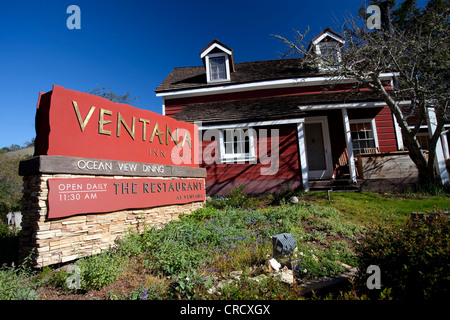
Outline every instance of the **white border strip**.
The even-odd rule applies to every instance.
[[[239,123],[235,123],[219,125],[208,125],[204,126],[199,122],[195,122],[193,123],[198,125],[198,130],[218,129],[237,128],[253,127],[260,126],[272,126],[288,124],[297,124],[305,122],[305,118],[295,118],[297,119],[281,120],[267,121],[253,122]]]
[[[192,96],[212,95],[222,93],[231,93],[251,90],[270,89],[297,86],[301,87],[304,86],[323,85],[328,81],[338,81],[341,83],[349,83],[356,82],[356,80],[352,78],[343,78],[339,79],[334,77],[310,77],[306,78],[297,78],[278,80],[254,82],[242,84],[233,84],[221,86],[173,91],[156,93],[156,97],[163,97],[180,98]],[[382,80],[390,80],[395,73],[383,73],[378,77]]]

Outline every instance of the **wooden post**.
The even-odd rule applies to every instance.
[[[345,138],[348,155],[349,169],[350,173],[350,177],[353,183],[356,183],[356,171],[354,158],[352,141],[349,120],[346,108],[343,108],[342,111],[343,120],[345,133]]]
[[[448,173],[446,167],[444,152],[442,145],[442,140],[440,136],[436,144],[436,149],[435,164],[439,174],[442,184],[448,183],[449,181]],[[427,116],[429,137],[431,138],[436,130],[437,122],[436,115],[435,111],[433,107],[429,107],[427,110]]]
[[[308,174],[308,166],[307,162],[306,149],[304,139],[304,129],[303,122],[298,122],[297,125],[298,142],[299,148],[299,158],[302,175],[302,183],[305,190],[305,191],[309,191]]]

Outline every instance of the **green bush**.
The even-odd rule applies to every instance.
[[[3,266],[0,270],[0,300],[35,300],[39,298],[39,295],[36,290],[36,284],[32,282],[30,278],[32,274],[31,270],[25,266],[25,263],[16,268]]]
[[[180,273],[176,278],[177,284],[175,288],[175,294],[178,299],[186,298],[189,299],[199,299],[202,293],[203,293],[213,285],[213,281],[200,275],[194,270]]]
[[[120,275],[123,269],[123,258],[114,251],[110,250],[103,253],[83,258],[77,261],[76,264],[80,269],[81,277],[81,289],[87,290],[90,289],[99,290],[105,286],[114,282]]]
[[[176,221],[168,224],[162,229],[151,228],[143,233],[142,242],[143,249],[146,253],[147,261],[147,266],[159,272],[166,274],[177,274],[181,272],[186,271],[192,268],[197,268],[205,256],[201,249],[194,246],[195,242],[196,228],[180,221]]]
[[[236,282],[232,282],[223,286],[217,290],[217,292],[213,294],[211,298],[218,298],[226,300],[292,300],[300,298],[295,291],[289,285],[278,280],[274,277],[270,276],[257,281],[250,278],[244,273]]]
[[[426,220],[410,219],[407,224],[399,228],[379,228],[370,232],[362,246],[357,250],[359,255],[360,267],[358,278],[359,289],[367,293],[369,297],[379,294],[378,290],[373,289],[369,291],[366,287],[367,276],[366,271],[369,265],[378,265],[381,272],[381,283],[383,288],[391,288],[391,294],[394,299],[441,299],[449,297],[450,279],[450,227],[448,215],[438,212],[430,213]]]
[[[120,238],[115,241],[117,253],[127,258],[132,256],[136,256],[144,252],[143,246],[142,235],[137,232],[129,231],[124,237]]]

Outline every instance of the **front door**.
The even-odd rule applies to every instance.
[[[305,140],[306,152],[308,167],[308,175],[310,179],[329,179],[333,176],[331,152],[331,148],[328,130],[328,124],[327,117],[310,117],[305,119]]]

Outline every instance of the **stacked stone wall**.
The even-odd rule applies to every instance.
[[[29,257],[32,265],[38,267],[68,262],[81,257],[103,252],[115,244],[116,239],[122,237],[129,231],[143,231],[144,225],[149,226],[163,227],[166,223],[179,219],[179,214],[187,214],[202,207],[204,201],[156,207],[124,210],[106,213],[85,214],[62,218],[48,219],[48,179],[53,178],[99,177],[110,178],[122,178],[122,177],[77,175],[67,174],[37,174],[24,177],[24,191],[22,203],[22,227],[19,238],[19,254],[22,260]],[[160,178],[164,180],[170,180],[170,178]]]

